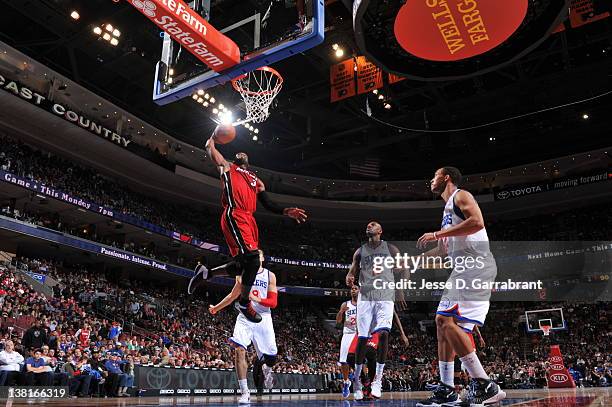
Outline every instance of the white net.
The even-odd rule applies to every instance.
[[[283,78],[277,71],[269,67],[260,67],[260,68],[232,80],[233,87],[239,92],[245,104],[246,110],[246,118],[238,123],[244,123],[249,122],[260,123],[264,121],[269,117],[270,113],[269,109],[274,99],[278,94],[282,88]]]

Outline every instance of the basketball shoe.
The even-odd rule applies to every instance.
[[[441,383],[435,387],[433,391],[431,396],[426,400],[421,401],[416,403],[416,407],[439,407],[443,405],[452,405],[458,402],[459,398],[454,388],[443,383]]]
[[[502,390],[499,387],[496,383],[491,380],[485,379],[477,379],[473,378],[470,382],[468,391],[465,400],[459,403],[451,404],[444,403],[444,407],[449,406],[456,406],[467,407],[482,406],[499,402],[506,397],[506,393]]]

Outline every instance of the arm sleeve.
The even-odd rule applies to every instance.
[[[271,212],[278,214],[283,214],[284,208],[277,204],[271,201],[269,197],[266,192],[267,191],[263,191],[257,194],[259,200],[265,208]]]
[[[267,293],[267,298],[263,299],[260,301],[260,305],[271,308],[276,308],[277,304],[278,296],[277,292],[271,291]]]

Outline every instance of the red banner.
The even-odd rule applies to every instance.
[[[371,62],[368,62],[364,56],[359,56],[357,59],[357,93],[360,94],[370,92],[375,89],[381,88],[383,85],[382,70]]]
[[[403,77],[389,73],[388,76],[388,80],[389,84],[393,84],[404,80],[407,78]]]
[[[595,15],[595,10],[593,0],[572,0],[570,7],[570,23],[572,28],[574,28],[606,18],[611,15],[607,12]]]
[[[547,375],[547,384],[548,388],[574,388],[575,384],[566,367],[565,368],[559,345],[551,345],[550,353],[548,363],[549,361],[549,368],[546,373]]]
[[[355,95],[355,74],[354,70],[355,66],[354,60],[352,58],[332,66],[330,70],[330,74],[331,102],[335,102]]]
[[[464,0],[460,1],[438,0],[426,0],[424,1],[408,1],[402,7],[396,17],[394,25],[394,32],[398,42],[406,51],[420,58],[433,61],[456,61],[482,54],[504,43],[522,24],[528,10],[528,0]]]
[[[218,31],[204,19],[189,7],[181,0],[129,0],[128,2],[157,25],[161,29],[168,34],[184,48],[217,73],[235,65],[240,62],[240,52],[238,46],[229,38]]]

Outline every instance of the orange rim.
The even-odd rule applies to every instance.
[[[278,88],[282,85],[283,79],[280,73],[274,69],[267,66],[263,66],[254,70],[266,71],[271,73],[277,77],[277,81],[276,85],[273,89],[269,90],[261,91],[249,91],[251,90],[241,88],[238,84],[238,81],[247,77],[249,73],[243,74],[233,79],[232,80],[232,85],[236,91],[249,95],[255,96],[256,95],[261,95],[270,94],[274,92]]]

